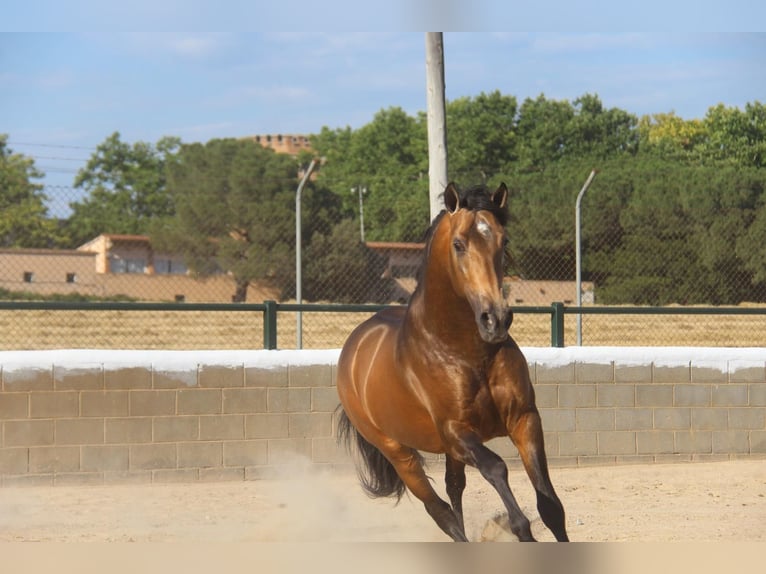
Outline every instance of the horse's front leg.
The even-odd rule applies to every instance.
[[[549,474],[544,446],[543,432],[539,412],[535,409],[524,413],[509,424],[509,436],[518,450],[523,464],[536,492],[538,511],[542,520],[555,536],[558,541],[569,541],[566,529],[564,508],[553,487]]]
[[[481,474],[497,491],[508,513],[511,531],[521,541],[536,541],[531,532],[530,523],[528,519],[521,510],[509,486],[507,476],[507,467],[502,458],[484,445],[478,435],[470,431],[458,433],[454,442],[451,455],[459,461],[477,468]]]

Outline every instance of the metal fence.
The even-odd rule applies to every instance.
[[[386,305],[300,304],[267,301],[259,304],[199,304],[120,302],[46,302],[42,301],[0,302],[0,350],[75,348],[170,349],[251,349],[340,348],[355,326]],[[562,347],[576,344],[575,317],[583,316],[583,344],[603,346],[687,346],[766,347],[766,308],[664,307],[576,307],[557,302],[549,306],[515,307],[511,334],[521,345]],[[20,323],[25,327],[13,329],[13,325]]]
[[[211,276],[193,276],[180,255],[154,252],[149,236],[111,232],[79,245],[51,244],[35,248],[0,246],[0,350],[67,348],[195,349],[310,348],[338,348],[354,327],[381,306],[404,303],[414,287],[423,244],[388,240],[381,231],[366,234],[377,240],[361,242],[360,219],[357,215],[313,231],[302,250],[303,299],[304,307],[295,303],[294,253],[280,253],[281,276],[251,283],[246,303],[230,303],[237,285],[225,270]],[[509,303],[516,311],[511,333],[522,346],[575,345],[577,316],[581,315],[582,345],[766,346],[766,285],[753,283],[753,277],[725,266],[701,276],[696,262],[689,260],[688,277],[679,277],[679,262],[667,260],[690,254],[679,242],[676,249],[653,252],[650,246],[661,240],[659,233],[652,241],[622,233],[612,246],[604,233],[597,240],[584,233],[583,308],[577,308],[574,269],[574,213],[573,209],[571,237],[533,250],[516,241],[514,228],[509,227],[511,255],[505,286]],[[73,188],[45,188],[51,214],[66,224],[68,202],[80,200]],[[678,286],[670,300],[653,301],[651,293],[670,283]],[[619,270],[605,275],[598,266],[609,256],[619,259]],[[742,252],[748,239],[744,233],[727,239]],[[633,243],[643,246],[632,251],[625,248]],[[748,249],[763,251],[760,245],[752,244]],[[264,301],[278,301],[271,308]],[[637,302],[636,293],[647,295]],[[722,257],[711,252],[710,260]]]

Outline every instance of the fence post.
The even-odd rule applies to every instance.
[[[263,328],[264,348],[265,349],[273,350],[277,348],[277,303],[272,300],[267,300],[263,302],[265,307],[264,312]]]
[[[564,347],[564,304],[560,302],[555,302],[550,306],[552,307],[551,316],[551,346],[556,347]]]

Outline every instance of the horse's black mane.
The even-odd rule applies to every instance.
[[[485,210],[491,212],[501,225],[505,227],[509,219],[507,201],[503,207],[498,207],[492,200],[492,192],[485,184],[479,184],[464,190],[457,188],[459,197],[458,208],[464,208],[473,211]],[[418,288],[422,282],[425,267],[430,251],[431,242],[434,231],[443,217],[447,214],[447,210],[443,209],[434,219],[431,225],[426,231],[424,236],[425,248],[419,269],[417,275]]]
[[[502,207],[498,207],[492,200],[492,192],[485,184],[478,184],[463,191],[458,188],[459,196],[458,207],[467,209],[473,211],[485,210],[491,212],[502,226],[505,227],[508,220],[508,214],[507,203]],[[427,230],[424,237],[424,241],[428,245],[436,228],[441,220],[448,213],[444,208],[434,219],[431,225]]]
[[[502,208],[497,206],[492,200],[492,192],[485,184],[480,184],[472,187],[464,191],[459,191],[459,207],[475,211],[482,210],[490,211],[504,228],[507,223],[508,215],[507,202]]]

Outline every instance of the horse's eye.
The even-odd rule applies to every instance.
[[[465,243],[460,239],[454,239],[453,242],[453,247],[455,251],[455,252],[459,254],[464,252],[466,248]]]

